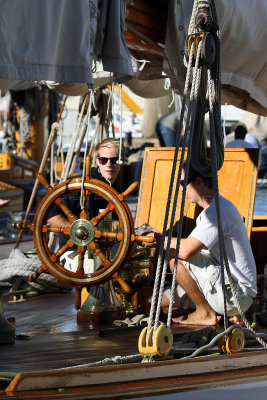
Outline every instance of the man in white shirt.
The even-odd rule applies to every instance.
[[[190,202],[198,204],[204,209],[197,218],[196,227],[187,238],[181,239],[177,272],[177,289],[174,296],[174,306],[183,315],[177,318],[172,318],[175,323],[184,324],[216,325],[224,312],[223,292],[222,288],[218,228],[213,188],[211,179],[203,176],[190,167],[186,195]],[[256,279],[256,267],[250,244],[243,221],[236,207],[228,200],[220,196],[219,201],[222,225],[226,251],[232,278],[237,296],[241,307],[244,312],[250,307],[257,292]],[[230,322],[242,324],[228,281],[225,271],[226,282],[227,312]],[[169,258],[170,267],[173,271],[177,239],[172,237]],[[170,289],[166,289],[163,295],[162,306],[163,311],[167,312],[170,300]],[[152,227],[158,248],[160,244],[161,235]],[[181,179],[184,180],[184,168]],[[166,236],[164,248],[168,241]]]

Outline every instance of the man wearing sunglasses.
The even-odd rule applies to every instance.
[[[123,191],[118,182],[117,178],[123,163],[119,163],[119,159],[120,141],[113,138],[108,138],[98,144],[95,149],[96,160],[97,168],[92,167],[90,173],[92,178],[107,183],[119,192]],[[107,201],[101,197],[91,193],[88,206],[89,216],[90,219],[97,215],[98,215],[100,209],[104,209],[107,205]],[[68,227],[71,225],[59,207],[55,207],[50,213],[50,217],[47,222],[55,227]],[[76,217],[78,217],[81,211],[80,206],[80,191],[64,197],[63,201]],[[124,152],[122,147],[121,159],[124,160]],[[116,215],[112,217],[116,218]],[[60,243],[62,242],[63,238]]]
[[[173,322],[181,324],[216,325],[224,312],[224,298],[221,280],[220,251],[217,217],[212,178],[201,175],[190,166],[186,190],[186,196],[190,202],[198,204],[203,209],[196,221],[196,226],[188,237],[181,239],[176,279],[177,285],[174,294],[174,302],[173,309],[181,316],[173,319]],[[256,278],[256,267],[246,229],[242,219],[236,207],[230,201],[219,195],[219,203],[223,234],[226,252],[235,291],[242,310],[246,312],[251,305],[257,293]],[[242,321],[239,315],[230,287],[227,275],[225,270],[226,299],[227,314],[230,322],[242,325]],[[172,271],[174,267],[177,239],[172,237],[169,256],[169,264]],[[168,313],[171,294],[171,289],[166,289],[163,295],[162,304],[163,312]],[[155,236],[157,248],[161,244],[161,234],[152,228],[153,233],[149,234]],[[184,184],[184,167],[180,182]],[[165,237],[164,248],[166,249],[168,237]],[[147,248],[150,244],[143,243]]]

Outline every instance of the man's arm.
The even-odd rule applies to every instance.
[[[66,227],[70,227],[71,225],[71,224],[63,215],[59,214],[48,219],[47,222],[52,226],[57,228]]]
[[[188,237],[184,239],[182,238],[180,243],[179,256],[180,259],[187,260],[191,258],[200,252],[202,249],[206,249],[205,245],[202,242],[195,238],[191,236]],[[170,258],[174,258],[176,249],[177,242],[177,238],[171,238],[170,251]],[[161,234],[160,234],[155,230],[153,233],[149,234],[154,236],[156,240],[156,247],[158,247],[159,249],[161,238]],[[164,249],[166,250],[168,238],[166,235],[164,243]],[[154,245],[152,244],[142,242],[144,243],[142,243],[144,247],[150,247]]]
[[[191,236],[188,237],[184,239],[181,239],[179,253],[179,258],[185,260],[187,260],[193,257],[197,254],[203,249],[206,248],[202,242],[195,238]]]

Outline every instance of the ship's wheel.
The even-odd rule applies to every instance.
[[[45,186],[47,193],[37,209],[33,224],[25,226],[16,226],[20,228],[27,228],[33,231],[33,237],[37,253],[42,263],[38,271],[31,276],[29,280],[34,280],[43,272],[48,270],[51,274],[63,282],[76,287],[76,293],[75,308],[80,308],[81,289],[85,287],[102,283],[111,277],[117,278],[122,286],[127,285],[118,275],[118,269],[128,260],[134,240],[154,242],[152,237],[134,235],[134,225],[130,210],[124,199],[137,188],[138,182],[133,183],[126,191],[120,194],[107,184],[98,180],[87,178],[83,181],[79,178],[70,179],[59,184],[54,187],[50,186],[42,175],[37,174],[38,180]],[[82,190],[84,199],[89,198],[92,193],[106,200],[107,204],[106,208],[93,218],[88,221],[88,211],[85,205],[89,202],[84,201],[80,214],[77,218],[64,202],[64,197],[76,193],[78,198]],[[47,223],[51,209],[56,206],[63,211],[70,226],[58,228]],[[106,215],[111,212],[116,212],[119,226],[118,232],[103,231],[99,226]],[[78,265],[76,271],[69,271],[61,260],[62,255],[74,247],[78,253]],[[49,247],[48,240],[49,232],[59,233],[66,236],[66,243],[54,253]],[[96,271],[86,271],[85,264],[85,259],[88,249],[92,253],[97,255],[101,261],[100,265]],[[117,242],[115,253],[109,258],[102,249],[101,240],[106,242],[108,238]]]

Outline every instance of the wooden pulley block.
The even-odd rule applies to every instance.
[[[191,48],[193,45],[193,60],[197,59],[196,58],[198,46],[201,45],[201,55],[200,55],[202,63],[209,65],[211,65],[214,63],[216,54],[216,45],[215,41],[214,36],[211,32],[207,32],[203,33],[193,34],[189,36],[188,37],[185,44],[185,56],[188,63],[190,55]]]
[[[145,327],[141,332],[138,343],[138,348],[141,355],[153,354],[157,354],[161,357],[164,357],[168,355],[171,349],[173,342],[173,335],[170,328],[163,324],[158,327],[153,336],[154,327],[150,328],[149,332],[147,333],[148,327]]]
[[[214,36],[212,33],[208,32],[207,32],[203,35],[202,42],[201,55],[201,59],[204,63],[208,65],[212,65],[214,63],[216,54],[216,46]]]
[[[240,353],[244,350],[245,339],[243,331],[239,328],[234,328],[226,338],[225,340],[225,336],[224,336],[219,339],[218,345],[219,351],[221,354],[226,353],[233,354]]]
[[[54,276],[60,280],[75,287],[80,292],[81,288],[99,284],[106,281],[111,277],[119,279],[117,270],[125,264],[131,253],[132,245],[135,240],[153,242],[155,238],[143,236],[135,236],[134,231],[134,225],[132,215],[124,198],[136,189],[138,182],[133,183],[126,191],[120,194],[107,184],[98,180],[87,178],[82,183],[82,178],[73,178],[52,187],[48,184],[43,176],[37,174],[38,180],[47,188],[47,193],[38,207],[33,224],[22,227],[32,230],[36,251],[43,265],[30,279],[35,279],[43,272],[47,270]],[[87,199],[93,194],[106,200],[107,206],[96,216],[89,220],[87,207],[88,201],[84,201],[80,214],[77,219],[72,213],[64,202],[64,197],[70,195],[76,195],[79,202],[82,187],[84,195]],[[60,207],[71,226],[57,227],[46,224],[53,206]],[[66,244],[55,252],[48,247],[48,232],[60,233],[66,236]],[[65,264],[61,261],[61,257],[66,251],[76,249],[78,257],[78,266],[76,271],[65,268]],[[105,231],[100,223],[111,211],[116,213],[119,226],[116,232]],[[86,264],[87,251],[89,248],[91,255],[98,255],[101,264],[95,270]],[[108,240],[116,243],[114,254],[107,256],[104,249]],[[80,305],[77,299],[77,307]]]

